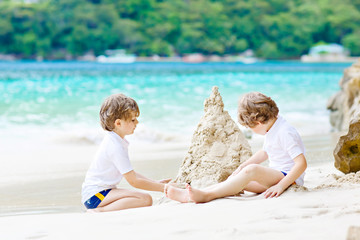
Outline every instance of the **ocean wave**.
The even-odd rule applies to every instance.
[[[105,132],[96,122],[74,121],[60,121],[56,124],[31,124],[28,118],[27,123],[21,125],[17,122],[10,122],[3,118],[0,118],[1,128],[2,132],[8,136],[23,138],[29,138],[49,140],[54,143],[72,144],[81,145],[98,145],[103,139]],[[192,134],[198,124],[196,120],[187,121],[184,117],[182,123],[180,119],[173,120],[169,119],[160,122],[171,122],[171,126],[156,126],[151,123],[151,127],[146,123],[139,123],[134,133],[126,137],[130,142],[156,143],[179,142],[187,141],[190,142]],[[280,113],[289,123],[295,127],[302,136],[322,134],[330,133],[332,130],[329,120],[329,113],[325,111],[300,111],[284,112]],[[249,139],[255,135],[238,124],[240,128]],[[236,110],[230,112],[231,117],[237,122]],[[30,119],[37,119],[39,116],[32,115]]]
[[[56,143],[77,144],[97,145],[101,143],[102,140],[105,135],[105,131],[100,128],[96,129],[90,129],[85,129],[74,131],[69,129],[62,132],[59,132],[52,137],[52,141]],[[126,139],[130,142],[155,143],[181,142],[189,139],[189,136],[171,133],[169,132],[163,132],[153,129],[146,127],[145,124],[139,124],[135,130],[134,134],[126,136]]]

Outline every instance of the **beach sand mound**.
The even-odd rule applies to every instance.
[[[289,192],[308,192],[309,190],[307,187],[298,185],[294,184],[296,185],[292,185],[286,190]]]
[[[350,173],[343,176],[335,176],[336,179],[338,183],[345,183],[356,184],[360,184],[360,171],[356,172],[358,173]]]
[[[224,111],[224,106],[221,95],[218,91],[218,87],[213,87],[211,95],[204,103],[204,114],[199,123],[193,135],[191,144],[181,166],[177,177],[174,182],[182,184],[189,183],[193,186],[198,187],[205,187],[226,180],[231,173],[242,163],[248,159],[252,154],[250,145],[237,125],[232,119],[227,111]]]
[[[314,188],[316,190],[330,188],[342,188],[346,186],[352,185],[356,185],[359,186],[360,184],[360,171],[356,172],[358,173],[351,173],[340,176],[336,174],[331,174],[327,176],[326,183],[321,184],[318,186]]]

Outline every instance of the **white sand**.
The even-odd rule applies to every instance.
[[[168,203],[147,208],[126,210],[118,212],[97,214],[76,213],[18,216],[0,218],[0,224],[1,228],[0,239],[113,239],[117,238],[122,239],[126,238],[131,239],[337,239],[345,239],[349,226],[360,224],[360,186],[345,185],[338,188],[329,188],[296,192],[290,190],[277,199],[265,199],[261,196],[251,196],[247,197],[217,200],[206,204],[188,204]],[[330,166],[326,164],[309,170],[309,175],[313,178],[327,177],[323,173],[329,171]]]
[[[118,212],[95,214],[86,214],[80,202],[80,186],[91,158],[97,147],[92,145],[47,144],[36,142],[21,145],[21,152],[14,149],[1,149],[0,187],[1,195],[0,239],[178,239],[335,239],[345,239],[350,226],[360,226],[360,184],[356,181],[347,181],[340,172],[333,167],[332,151],[334,144],[330,135],[304,137],[309,165],[305,179],[305,189],[290,189],[277,199],[265,199],[260,195],[248,195],[238,198],[219,199],[205,204],[181,204],[173,201],[161,203],[162,193],[152,193],[155,202],[153,207],[126,210]],[[130,150],[135,169],[147,176],[158,179],[175,176],[188,147],[186,143],[168,143],[145,146],[133,146]],[[249,141],[254,152],[262,145],[255,141]],[[128,187],[124,182],[122,187]]]

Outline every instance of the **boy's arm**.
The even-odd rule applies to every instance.
[[[164,183],[168,183],[173,179],[168,178],[170,179],[164,179],[155,181],[155,182]],[[139,178],[148,179],[146,180],[152,181],[154,181],[144,176],[137,172],[136,171],[136,176]]]
[[[268,157],[267,153],[263,150],[259,150],[246,161],[239,166],[231,175],[232,176],[233,176],[239,173],[242,169],[248,165],[253,164],[259,164],[263,162],[268,159]]]
[[[305,170],[307,167],[307,163],[304,155],[302,154],[301,154],[294,158],[294,160],[295,164],[290,171],[280,182],[275,185],[271,187],[265,192],[265,196],[266,198],[271,197],[277,197],[283,193],[286,189],[298,179]]]
[[[162,192],[164,191],[164,187],[166,182],[160,182],[149,179],[137,173],[133,170],[123,175],[129,184],[134,187],[137,188],[150,191],[157,191]]]

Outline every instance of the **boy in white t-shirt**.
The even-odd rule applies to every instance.
[[[244,190],[256,193],[263,193],[266,198],[277,197],[281,195],[290,185],[294,184],[303,185],[304,181],[304,174],[307,164],[304,154],[305,150],[304,146],[300,137],[296,130],[290,125],[278,114],[279,110],[275,102],[269,97],[257,92],[252,92],[243,96],[239,101],[238,114],[239,123],[249,128],[254,132],[261,135],[265,135],[264,147],[245,162],[238,167],[226,181],[214,185],[200,190],[187,185],[186,189],[182,189],[169,185],[165,186],[165,194],[171,199],[181,202],[187,202],[192,201],[197,203],[201,203],[228,196],[232,196],[237,194]],[[263,162],[269,158],[269,167],[259,165]]]
[[[133,99],[122,94],[113,94],[106,99],[101,106],[100,115],[101,124],[106,133],[104,138],[88,171],[84,182],[82,186],[82,201],[89,212],[100,212],[113,211],[131,208],[143,207],[152,205],[152,199],[149,194],[137,191],[117,188],[116,186],[124,177],[128,182],[133,187],[145,190],[163,192],[165,184],[171,179],[156,181],[149,179],[134,171],[130,162],[128,155],[128,142],[124,137],[133,133],[138,123],[137,117],[140,113],[137,103]]]

